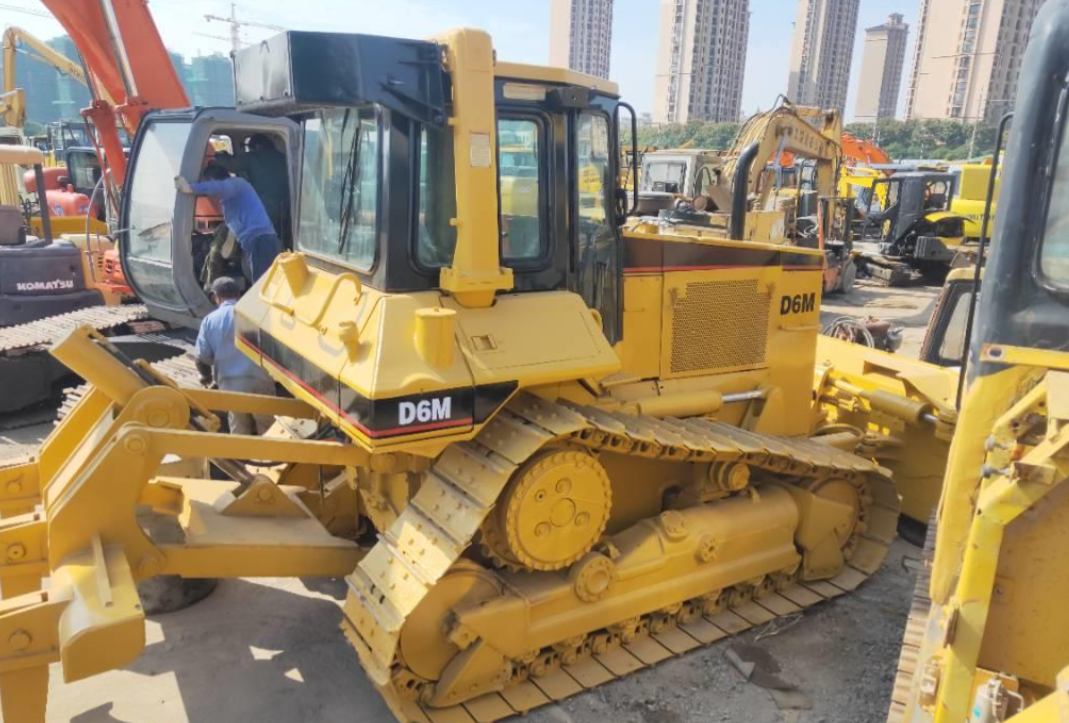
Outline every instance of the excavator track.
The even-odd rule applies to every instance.
[[[908,263],[878,254],[870,253],[864,253],[862,257],[869,283],[879,286],[893,288],[914,286],[921,284],[923,280],[921,274],[911,267]]]
[[[873,462],[808,439],[772,437],[705,419],[652,418],[546,401],[522,394],[498,414],[474,440],[448,448],[424,477],[419,490],[346,581],[349,589],[342,627],[369,675],[399,720],[426,723],[497,721],[565,698],[653,664],[852,591],[878,569],[895,535],[899,499],[887,472]],[[742,462],[758,473],[801,483],[844,478],[862,492],[858,521],[843,549],[848,563],[823,575],[808,575],[797,566],[716,589],[677,604],[655,608],[624,623],[586,630],[508,660],[489,691],[475,697],[470,687],[455,706],[416,671],[424,651],[405,660],[403,639],[406,624],[426,628],[425,612],[416,610],[442,581],[468,575],[470,587],[499,585],[502,590],[522,588],[524,579],[561,573],[501,571],[476,562],[478,542],[487,547],[485,522],[514,474],[548,446],[675,462],[726,464]],[[655,522],[643,521],[629,529],[660,523],[671,534],[686,528],[667,510]],[[572,581],[594,568],[601,556],[593,552],[570,569]],[[769,487],[748,491],[756,499]]]
[[[72,379],[73,375],[63,366],[49,356],[48,348],[75,329],[84,326],[89,326],[107,336],[142,334],[164,330],[165,324],[149,318],[147,308],[140,304],[114,306],[94,306],[16,326],[0,328],[0,412],[5,414],[22,410],[52,399],[64,382]]]
[[[87,325],[98,331],[104,332],[136,322],[146,321],[149,317],[147,307],[141,304],[89,307],[23,324],[0,329],[0,353],[9,353],[19,350],[44,347],[50,345],[76,328]]]

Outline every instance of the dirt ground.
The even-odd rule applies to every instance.
[[[860,281],[850,293],[826,296],[821,307],[821,322],[826,325],[839,316],[865,317],[872,316],[890,321],[903,328],[903,343],[898,352],[904,356],[915,357],[919,356],[927,324],[933,313],[939,293],[939,287],[918,286],[905,288],[888,288],[869,284],[865,281]]]
[[[209,598],[188,610],[148,620],[145,654],[131,667],[71,684],[62,684],[60,666],[52,666],[48,723],[375,723],[393,720],[358,666],[356,657],[338,631],[345,584],[340,580],[241,579],[224,581]],[[883,568],[854,594],[818,605],[783,627],[760,627],[696,652],[689,653],[528,715],[531,723],[703,723],[721,721],[756,723],[876,723],[884,721],[920,550],[901,540],[895,542]],[[906,328],[902,354],[916,355],[938,290],[929,288],[891,289],[860,287],[847,296],[828,299],[821,313],[826,322],[839,315],[873,315],[894,320]],[[776,676],[796,689],[777,703],[768,690],[746,682],[726,656],[729,649],[750,646],[780,669]],[[0,460],[31,452],[51,427],[47,423],[0,432]]]

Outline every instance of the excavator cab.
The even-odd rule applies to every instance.
[[[211,108],[152,112],[145,117],[131,149],[129,171],[121,206],[120,243],[122,266],[131,287],[149,307],[154,316],[184,326],[193,326],[214,307],[203,288],[202,271],[220,215],[208,199],[177,193],[172,179],[179,174],[194,182],[225,138],[237,155],[245,151],[242,140],[256,133],[266,134],[287,157],[291,194],[296,185],[300,138],[297,125],[289,119],[247,114],[227,109]]]
[[[691,149],[668,149],[648,152],[641,157],[642,168],[637,213],[654,215],[663,210],[672,210],[680,200],[688,201],[703,195],[714,194],[717,189],[719,173],[724,162],[723,155],[714,151]]]
[[[947,265],[953,258],[956,250],[964,241],[964,218],[950,211],[957,180],[954,174],[947,172],[908,171],[873,180],[873,196],[886,199],[886,205],[882,210],[870,212],[866,217],[862,233],[863,239],[872,228],[878,231],[881,253],[892,258],[904,258],[921,267]]]

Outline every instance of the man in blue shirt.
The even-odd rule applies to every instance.
[[[249,182],[239,177],[232,177],[224,167],[210,162],[202,174],[203,181],[191,184],[181,176],[175,176],[175,188],[184,193],[208,196],[221,201],[225,223],[234,234],[249,265],[250,281],[254,283],[265,273],[282,249],[279,239],[261,200]]]
[[[209,387],[213,380],[220,390],[274,396],[276,386],[269,376],[247,356],[237,349],[234,342],[234,307],[242,292],[234,279],[221,276],[212,283],[212,296],[218,308],[202,320],[195,347],[195,361],[201,376],[201,383]],[[274,422],[272,416],[230,412],[228,418],[231,434],[263,434]]]

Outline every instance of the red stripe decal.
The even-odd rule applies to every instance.
[[[788,271],[812,271],[823,270],[823,266],[819,265],[809,266],[786,266],[744,265],[695,265],[693,266],[638,267],[628,267],[624,268],[624,273],[655,273],[679,271],[725,270],[730,269],[754,269],[777,268]]]
[[[367,436],[373,438],[410,434],[439,429],[472,425],[474,420],[470,417],[458,420],[453,420],[403,427],[399,427],[378,431],[369,429],[347,412],[325,397],[298,377],[292,372],[270,357],[261,349],[244,337],[239,337],[241,341],[256,352],[266,361],[337,414],[343,417]]]

